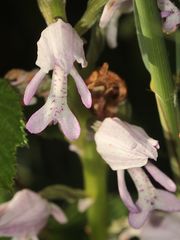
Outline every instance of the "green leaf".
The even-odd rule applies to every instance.
[[[149,55],[147,51],[148,51],[149,47],[148,45],[147,47],[147,40],[143,34],[142,31],[139,18],[137,11],[137,8],[135,4],[134,5],[134,12],[136,27],[136,31],[139,45],[142,58],[145,66],[148,71],[149,71],[149,58],[148,60]]]
[[[0,79],[0,193],[6,193],[12,191],[13,181],[16,174],[16,150],[18,146],[22,146],[26,144],[26,139],[24,130],[23,115],[18,94],[14,90],[4,79]]]
[[[99,18],[102,11],[103,6],[105,5],[108,0],[89,0],[87,6],[87,8],[85,12],[82,17],[76,25],[75,27],[79,34],[82,35],[92,27],[98,19]]]
[[[85,198],[86,196],[83,190],[76,189],[68,187],[64,185],[56,184],[58,185],[52,185],[47,187],[42,190],[41,189],[40,195],[45,198],[49,200],[62,199],[63,199],[71,203],[81,198]]]

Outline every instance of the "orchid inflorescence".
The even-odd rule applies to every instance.
[[[124,204],[129,209],[129,222],[132,227],[140,229],[155,209],[169,212],[180,211],[180,202],[172,192],[176,192],[176,186],[174,182],[153,164],[151,160],[157,161],[158,156],[159,142],[148,136],[142,128],[128,123],[118,118],[106,118],[99,123],[94,136],[97,151],[105,162],[109,165],[111,169],[117,172],[118,188],[120,196]],[[92,96],[87,86],[75,67],[75,62],[79,63],[83,68],[87,66],[83,46],[83,41],[70,24],[58,19],[55,23],[51,23],[47,28],[42,31],[41,36],[37,44],[38,50],[38,54],[36,64],[40,69],[35,71],[25,90],[24,97],[24,104],[29,106],[38,88],[47,74],[52,70],[52,75],[51,86],[45,104],[36,112],[31,116],[26,125],[27,130],[32,133],[40,133],[50,124],[58,124],[67,139],[71,141],[78,139],[80,135],[80,126],[78,121],[68,106],[67,101],[67,90],[68,74],[73,78],[75,82],[82,101],[86,108],[90,108],[92,103]],[[59,223],[66,223],[67,219],[64,213],[57,205],[50,203],[39,195],[30,190],[25,190],[18,191],[12,200],[0,205],[0,235],[13,237],[14,240],[24,240],[28,239],[37,240],[37,235],[46,224],[51,214]],[[117,45],[117,30],[119,17],[124,13],[129,13],[133,11],[133,0],[109,0],[105,6],[99,24],[100,28],[105,28],[107,41],[110,47],[115,48]],[[163,21],[163,28],[164,32],[169,33],[175,31],[180,23],[180,14],[179,10],[173,3],[168,0],[158,0],[157,2]],[[138,200],[134,201],[126,185],[125,174],[126,169],[134,183],[138,193]],[[92,199],[88,199],[80,204],[80,211],[84,211],[92,202]],[[152,178],[167,190],[157,189],[152,183],[150,178]],[[14,84],[19,84],[23,78]]]

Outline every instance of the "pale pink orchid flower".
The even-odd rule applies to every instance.
[[[169,33],[174,32],[180,24],[180,10],[169,0],[157,0],[158,6],[161,12],[161,16],[164,20],[163,29],[164,32]]]
[[[101,28],[105,28],[106,26],[106,39],[109,47],[112,48],[116,48],[118,44],[117,42],[118,28],[118,22],[121,15],[132,12],[133,10],[133,0],[109,0],[105,6],[103,10],[103,12],[101,16],[99,25]]]
[[[153,210],[157,209],[169,212],[174,211],[180,211],[180,202],[171,192],[176,191],[176,186],[174,182],[154,165],[148,161],[149,158],[157,161],[157,150],[159,147],[158,141],[149,137],[143,129],[134,125],[132,125],[117,118],[106,118],[102,123],[95,134],[95,140],[98,152],[111,168],[113,170],[117,171],[118,183],[119,192],[122,200],[129,211],[129,222],[133,228],[140,228],[145,222],[149,215]],[[126,169],[134,182],[138,193],[138,199],[135,204],[132,199],[125,182],[124,169]],[[152,177],[168,191],[157,189],[155,188],[142,168],[144,166]]]
[[[44,228],[47,223],[49,216],[51,215],[61,224],[67,223],[67,218],[61,209],[56,205],[47,201],[40,196],[36,193],[28,189],[24,189],[16,193],[13,198],[9,201],[0,205],[0,236],[11,237],[15,240],[38,240],[37,234]]]
[[[83,44],[82,40],[70,24],[66,23],[59,19],[58,21],[49,25],[46,29],[42,31],[41,36],[37,44],[38,48],[38,55],[36,65],[41,68],[28,85],[25,91],[24,100],[25,105],[30,104],[32,98],[37,90],[38,87],[45,76],[50,70],[53,70],[51,87],[49,95],[45,104],[36,112],[32,115],[26,125],[26,128],[32,133],[39,133],[45,129],[50,123],[58,123],[64,134],[69,140],[74,140],[78,138],[80,133],[80,127],[76,118],[69,108],[67,102],[67,77],[69,73],[74,79],[83,104],[88,108],[90,108],[92,102],[91,95],[86,85],[74,66],[74,62],[76,61],[81,64],[82,67],[86,67],[87,63],[84,55]]]

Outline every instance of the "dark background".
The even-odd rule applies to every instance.
[[[167,172],[169,166],[158,115],[154,96],[149,87],[150,79],[141,59],[134,26],[133,21],[133,15],[123,16],[120,22],[119,48],[112,50],[106,47],[98,62],[99,67],[104,62],[108,62],[111,70],[113,70],[125,79],[128,87],[128,92],[129,100],[132,106],[133,112],[133,118],[135,123],[144,127],[147,132],[153,137],[160,140],[161,150],[158,164],[161,165],[161,169]],[[45,28],[46,24],[39,10],[35,0],[20,0],[14,1],[10,0],[6,0],[0,2],[0,75],[2,77],[9,70],[13,68],[21,68],[26,70],[30,70],[35,67],[36,56],[36,43],[40,36],[41,31]],[[83,187],[81,165],[75,153],[69,152],[68,148],[68,144],[56,139],[48,139],[33,135],[29,136],[29,148],[20,149],[18,154],[19,162],[24,167],[25,175],[24,182],[18,183],[20,187],[29,186],[35,189],[40,189],[46,185],[56,183],[67,184],[74,187]],[[86,1],[79,0],[73,1],[68,0],[67,3],[67,13],[69,22],[73,25],[79,20],[86,7]],[[116,176],[111,171],[109,179],[109,185],[110,191],[117,191],[116,184]],[[26,108],[25,112],[27,115],[30,108]],[[29,180],[27,169],[30,169],[29,176]]]

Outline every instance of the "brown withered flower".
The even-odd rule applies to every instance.
[[[92,109],[94,113],[97,117],[97,119],[102,120],[107,117],[113,117],[117,116],[118,110],[121,103],[124,102],[127,96],[127,89],[125,81],[118,75],[115,73],[109,70],[109,66],[108,63],[104,63],[100,69],[92,72],[92,74],[87,78],[86,83],[92,95],[93,104],[92,105]]]

